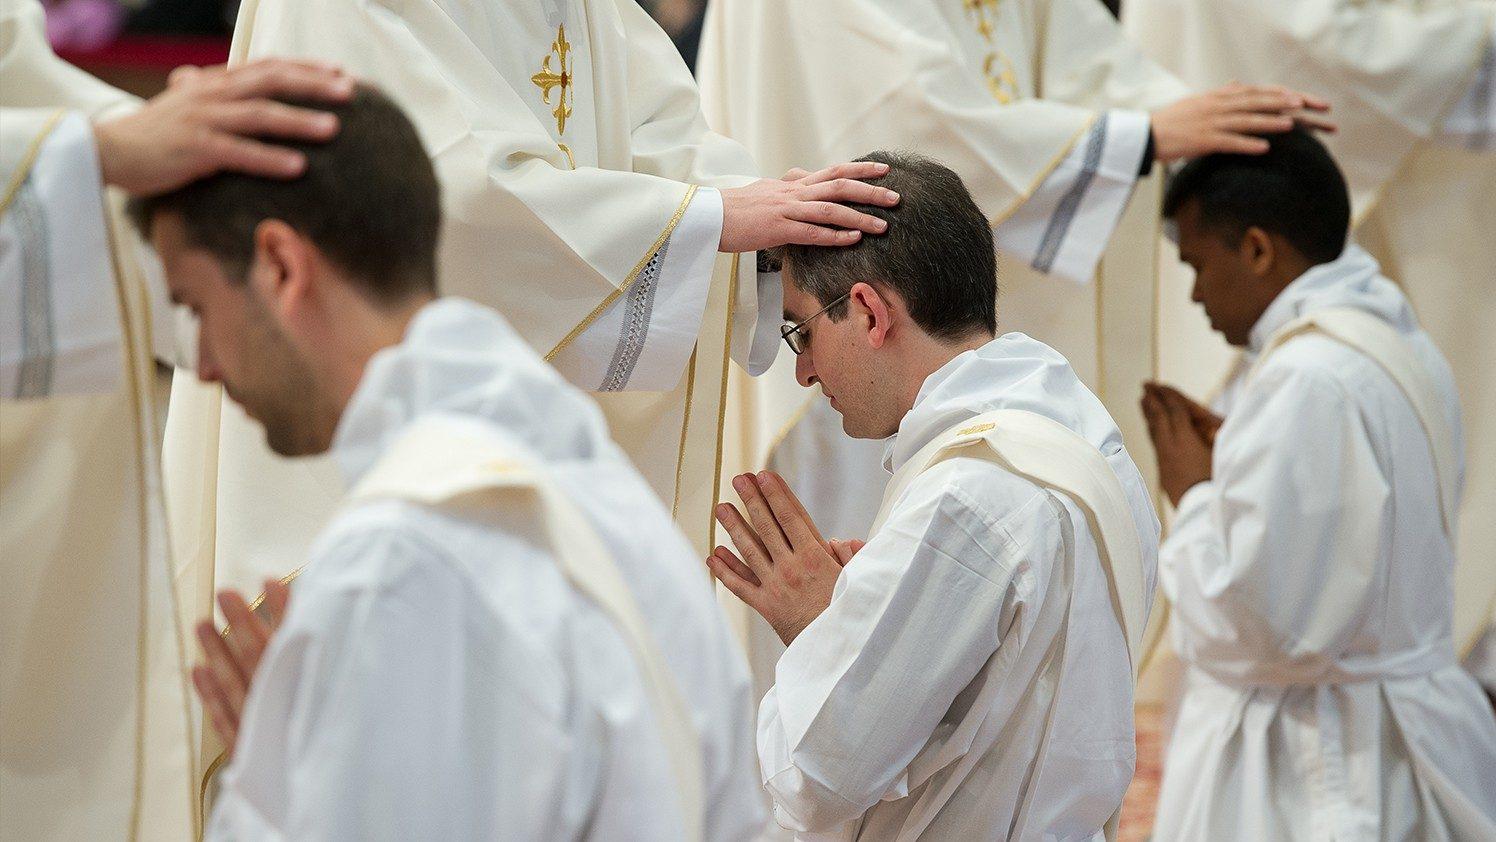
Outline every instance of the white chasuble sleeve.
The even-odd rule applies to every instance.
[[[103,189],[91,126],[82,114],[55,110],[0,108],[0,155],[6,180],[0,203],[0,396],[6,399],[33,399],[57,395],[108,392],[118,387],[122,376],[119,302],[115,287]]]
[[[1344,650],[1372,607],[1381,580],[1367,560],[1376,558],[1393,496],[1355,407],[1342,385],[1329,374],[1311,369],[1269,365],[1259,372],[1218,434],[1212,480],[1196,485],[1181,499],[1170,535],[1161,550],[1160,579],[1178,623],[1174,645],[1186,660],[1224,678],[1249,682],[1293,678],[1296,670],[1314,671]],[[1385,515],[1381,523],[1367,516],[1378,511]]]
[[[1148,114],[1139,111],[1111,110],[1096,121],[1081,142],[1075,146],[1014,213],[993,231],[997,247],[1023,260],[1040,272],[1084,284],[1090,281],[1140,174],[1150,130]]]
[[[590,389],[602,385],[617,358],[622,372],[631,358],[622,331],[630,309],[629,295],[657,262],[650,283],[661,311],[623,384],[633,389],[660,385],[672,365],[676,382],[692,347],[671,344],[691,330],[690,316],[714,279],[692,277],[721,236],[708,233],[715,217],[709,199],[692,185],[718,188],[747,183],[755,167],[742,147],[707,130],[692,80],[669,40],[636,4],[608,0],[547,4],[359,0],[342,4],[298,3],[291,0],[248,0],[241,6],[231,64],[267,55],[310,56],[337,62],[378,86],[406,109],[433,161],[442,188],[444,216],[439,282],[443,293],[466,296],[501,311],[531,346]],[[567,351],[611,311],[611,321],[586,342],[603,356]]]
[[[907,796],[899,787],[912,760],[929,743],[954,699],[970,684],[998,648],[1005,600],[1021,547],[1008,529],[953,482],[961,459],[934,466],[911,487],[894,515],[843,570],[830,606],[795,638],[777,664],[774,684],[760,704],[758,744],[763,776],[780,826],[803,831],[826,831],[858,817],[887,795]]]
[[[631,284],[607,309],[550,362],[572,383],[589,390],[607,392],[630,389],[661,390],[675,387],[694,347],[705,309],[722,229],[722,199],[717,189],[697,188],[671,234],[653,254]]]

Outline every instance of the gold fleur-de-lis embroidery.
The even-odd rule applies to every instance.
[[[976,14],[976,28],[986,41],[991,42],[995,31],[993,21],[989,14],[989,10],[995,10],[1002,0],[962,0],[966,11]]]
[[[1019,90],[1015,67],[1005,54],[995,52],[988,55],[983,62],[983,75],[989,90],[997,101],[1002,104],[1008,104],[1018,97]]]
[[[552,93],[557,93],[552,114],[556,117],[558,134],[564,134],[567,119],[572,113],[573,94],[571,68],[571,44],[567,41],[563,23],[558,28],[558,33],[551,46],[551,51],[543,58],[541,71],[531,77],[531,82],[541,89],[543,104],[552,105]],[[552,65],[553,57],[557,60],[558,67]]]

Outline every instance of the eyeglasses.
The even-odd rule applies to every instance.
[[[799,355],[805,351],[809,337],[809,333],[805,328],[808,323],[849,298],[849,291],[826,305],[818,311],[797,324],[785,323],[781,329],[781,335],[785,342],[794,354]]]

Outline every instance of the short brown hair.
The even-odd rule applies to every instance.
[[[419,293],[434,294],[436,286],[436,257],[441,216],[439,190],[434,170],[412,123],[393,101],[371,85],[360,84],[348,102],[339,104],[285,100],[290,104],[332,112],[339,118],[339,133],[325,143],[277,143],[301,150],[307,157],[307,169],[298,179],[280,180],[227,173],[210,176],[168,193],[131,202],[130,213],[137,227],[148,237],[155,215],[169,211],[181,216],[189,242],[215,255],[233,281],[245,280],[254,254],[254,231],[266,219],[281,220],[312,240],[328,259],[345,272],[376,302],[398,302]]]
[[[875,151],[857,160],[888,164],[890,170],[882,177],[865,180],[900,193],[900,203],[892,209],[852,203],[855,209],[887,220],[889,228],[882,234],[865,234],[851,246],[787,245],[777,252],[796,287],[813,296],[824,306],[846,294],[856,282],[881,284],[898,292],[907,304],[912,320],[930,335],[949,340],[962,339],[977,333],[996,334],[997,258],[991,226],[956,173],[933,159],[907,152]],[[846,316],[847,304],[843,302],[827,310],[828,318],[838,321]]]

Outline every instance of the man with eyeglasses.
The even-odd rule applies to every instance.
[[[867,210],[889,221],[888,231],[844,249],[788,247],[782,252],[786,341],[794,352],[801,385],[819,385],[853,438],[888,438],[884,464],[893,474],[868,542],[826,541],[781,477],[770,472],[733,478],[743,505],[719,504],[716,514],[738,551],[719,546],[707,561],[715,576],[766,619],[787,645],[759,711],[757,750],[777,822],[806,839],[1099,839],[1114,820],[1134,768],[1132,662],[1152,595],[1160,528],[1146,489],[1112,418],[1056,351],[1020,333],[996,336],[994,251],[990,226],[955,172],[918,156],[874,153],[891,171],[875,182],[902,195],[898,208]]]

